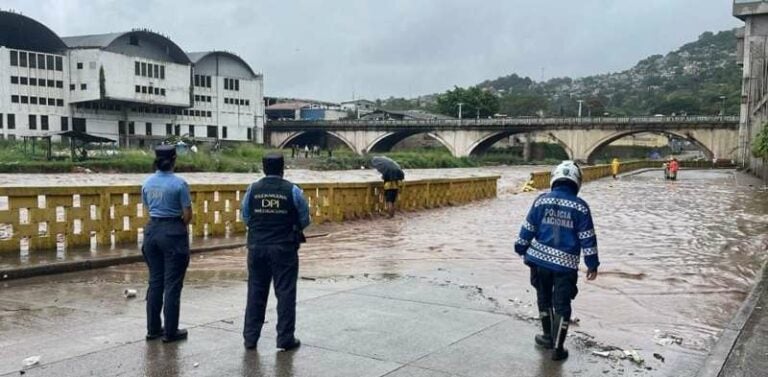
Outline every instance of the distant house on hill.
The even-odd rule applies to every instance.
[[[360,116],[373,112],[376,108],[376,104],[371,101],[363,99],[348,101],[341,103],[341,109],[348,112],[352,112],[357,114]]]
[[[402,111],[396,110],[377,110],[363,116],[361,116],[361,119],[370,120],[446,120],[455,119],[455,118],[441,114],[430,113],[422,110],[406,110]]]

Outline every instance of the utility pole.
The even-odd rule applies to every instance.
[[[582,118],[582,106],[584,101],[582,100],[578,100],[577,102],[579,103],[578,116],[578,118]]]
[[[724,116],[725,115],[726,105],[726,101],[727,97],[725,96],[720,96],[721,103],[721,107],[720,116]]]
[[[462,118],[462,108],[463,104],[464,103],[460,102],[458,104],[459,111],[458,109],[458,117],[460,121]]]

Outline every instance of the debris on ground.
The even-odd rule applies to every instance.
[[[197,363],[196,361],[193,365],[194,368],[197,368],[199,365],[198,361]]]
[[[24,359],[22,363],[24,367],[29,367],[37,364],[40,362],[41,356],[37,355],[35,356],[31,356],[27,358]]]
[[[663,346],[668,346],[674,344],[681,345],[683,342],[683,337],[679,335],[671,333],[663,332],[659,329],[655,330],[654,341],[656,343]]]
[[[127,299],[130,298],[134,298],[136,297],[138,292],[137,291],[136,289],[125,289],[123,293],[123,294]]]
[[[315,281],[318,279],[311,277],[301,276],[300,279],[303,280],[311,281]]]
[[[636,350],[607,349],[601,351],[593,351],[592,355],[615,360],[622,360],[627,359],[639,365],[644,363],[644,360]]]
[[[645,361],[644,360],[639,354],[636,350],[625,350],[623,351],[626,357],[627,358],[637,364],[641,364]]]
[[[659,353],[655,353],[653,354],[654,358],[655,358],[659,360],[663,363],[665,362],[665,358],[660,354]]]
[[[234,321],[232,320],[222,320],[220,321],[228,324],[234,324]]]

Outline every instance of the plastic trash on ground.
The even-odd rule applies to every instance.
[[[37,355],[35,356],[31,356],[27,358],[24,359],[22,363],[24,367],[28,367],[33,366],[39,363],[41,358],[41,356]]]

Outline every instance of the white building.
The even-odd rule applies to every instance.
[[[263,77],[252,70],[242,59],[231,53],[215,52],[188,54],[167,37],[147,30],[134,30],[129,32],[60,38],[48,28],[34,20],[16,13],[0,11],[0,78],[0,132],[0,138],[13,139],[23,136],[52,135],[72,129],[117,140],[123,145],[140,145],[172,135],[185,135],[200,140],[263,141]]]

